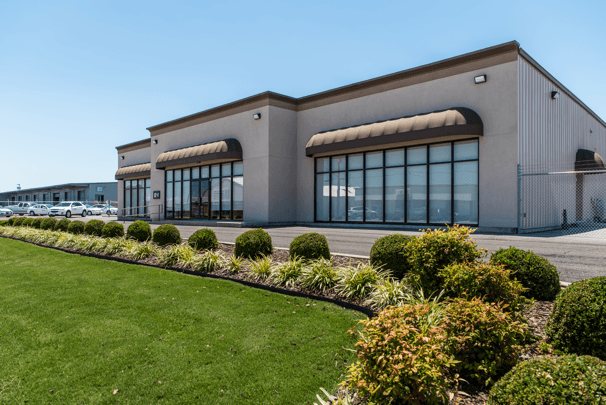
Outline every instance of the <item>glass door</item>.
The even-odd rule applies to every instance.
[[[210,213],[210,198],[209,179],[205,180],[200,180],[200,216],[205,219],[209,219]]]

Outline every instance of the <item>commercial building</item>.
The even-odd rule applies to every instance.
[[[532,195],[521,196],[521,172],[528,168],[575,171],[580,157],[587,170],[603,171],[599,156],[606,154],[606,123],[527,54],[515,41],[411,69],[297,99],[267,92],[148,128],[150,138],[118,147],[118,198],[121,215],[147,215],[156,221],[238,222],[245,226],[289,224],[350,224],[354,226],[388,226],[417,229],[426,225],[467,224],[487,231],[516,232],[528,227]],[[535,228],[559,227],[561,205],[553,205],[547,219],[531,224]],[[571,195],[568,218],[583,218],[583,205],[574,204],[575,192]]]
[[[27,189],[21,189],[9,192],[0,193],[0,205],[4,205],[7,203],[26,201],[30,201],[43,203],[56,204],[62,201],[73,201],[106,203],[117,202],[118,198],[118,182],[112,182],[88,183],[71,183]]]

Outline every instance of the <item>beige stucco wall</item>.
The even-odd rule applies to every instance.
[[[322,131],[455,107],[468,107],[477,112],[484,122],[484,135],[480,140],[480,227],[490,228],[494,227],[509,228],[517,226],[517,61],[465,73],[367,96],[298,112],[297,123],[297,217],[299,222],[313,222],[314,206],[314,159],[305,156],[305,146],[313,135]],[[478,85],[474,84],[473,77],[480,74],[487,74],[488,82]],[[440,139],[431,139],[434,143]]]
[[[154,200],[164,204],[164,170],[155,169],[155,163],[159,155],[166,151],[232,138],[237,139],[242,146],[244,166],[244,222],[267,222],[269,218],[269,207],[268,198],[269,190],[270,168],[268,148],[269,140],[269,105],[226,117],[170,132],[157,136],[152,136],[151,159],[152,164],[151,173],[152,191],[161,190],[161,200]],[[257,112],[261,112],[261,120],[254,120],[252,115]],[[158,144],[153,144],[154,139],[158,139]]]

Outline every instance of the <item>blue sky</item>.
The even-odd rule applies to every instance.
[[[27,188],[71,182],[112,181],[117,167],[116,146],[150,137],[144,128],[268,90],[296,97],[303,96],[444,59],[516,39],[527,52],[594,111],[606,120],[606,34],[604,1],[523,1],[500,2],[462,1],[364,1],[249,2],[157,1],[28,1],[0,2],[0,191],[14,190],[18,183]]]

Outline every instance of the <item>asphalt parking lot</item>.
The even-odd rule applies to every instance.
[[[526,250],[530,250],[544,257],[557,266],[562,281],[571,282],[598,276],[606,276],[606,239],[586,239],[568,236],[555,236],[548,234],[512,235],[474,234],[473,238],[480,248],[486,249],[490,252],[511,246]],[[290,226],[267,228],[275,247],[288,248],[291,242],[296,236],[309,232],[317,232],[326,236],[329,242],[331,252],[352,255],[368,256],[375,240],[388,234],[397,233],[393,230],[365,229]],[[220,242],[234,243],[237,236],[249,229],[239,228],[208,226],[215,231]],[[117,216],[74,216],[70,220],[80,220],[86,222],[92,219],[100,219],[106,222],[117,220]],[[183,238],[187,238],[201,226],[197,226],[177,224]],[[421,232],[401,231],[402,234],[417,235]],[[127,228],[132,221],[119,221]],[[151,224],[153,230],[161,224]]]

